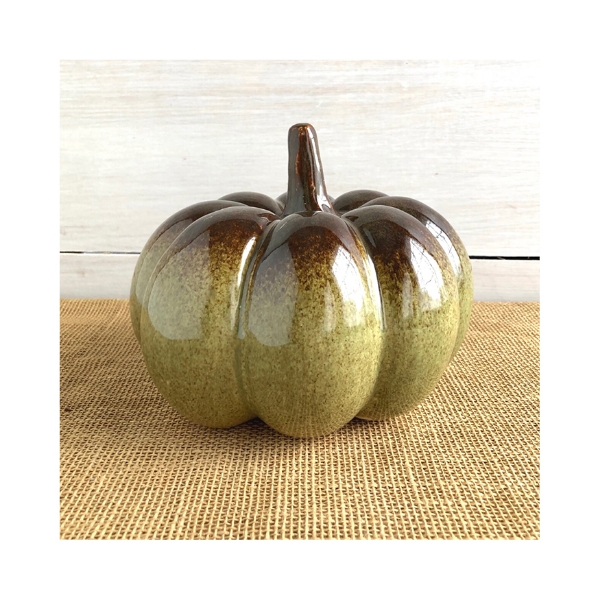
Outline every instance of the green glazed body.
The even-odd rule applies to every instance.
[[[150,374],[162,396],[185,417],[203,426],[228,428],[258,416],[278,432],[297,437],[314,437],[329,434],[356,417],[367,419],[388,419],[411,410],[432,391],[466,334],[473,296],[471,268],[467,252],[455,231],[441,215],[416,200],[363,189],[332,199],[326,192],[315,132],[309,124],[298,124],[289,131],[289,191],[275,200],[261,194],[243,192],[188,207],[172,216],[155,231],[141,253],[132,280],[130,304],[132,323]]]

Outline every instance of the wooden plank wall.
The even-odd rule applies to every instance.
[[[328,192],[334,196],[362,187],[421,199],[443,214],[459,233],[473,259],[476,300],[539,300],[539,66],[536,62],[424,61],[65,61],[61,65],[61,297],[127,297],[137,255],[154,229],[172,213],[196,201],[215,199],[233,191],[252,190],[275,197],[286,190],[287,129],[296,122],[312,122],[318,133]]]

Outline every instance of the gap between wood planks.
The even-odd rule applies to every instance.
[[[540,256],[494,256],[472,255],[468,257],[472,260],[540,260]],[[60,254],[74,254],[79,255],[79,254],[102,255],[139,255],[141,252],[129,251],[117,251],[119,252],[111,251],[60,251]]]

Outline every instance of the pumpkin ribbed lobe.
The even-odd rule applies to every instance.
[[[314,128],[308,124],[297,124],[290,128],[288,136],[288,150],[289,154],[288,171],[288,189],[284,212],[284,215],[307,211],[312,212],[316,211],[335,212],[329,200],[326,189],[317,138]]]

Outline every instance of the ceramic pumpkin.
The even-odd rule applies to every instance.
[[[257,416],[280,433],[300,437],[328,435],[354,418],[388,419],[411,410],[431,392],[466,334],[472,302],[472,276],[468,255],[456,232],[442,216],[419,201],[368,190],[353,191],[334,199],[327,195],[315,132],[309,124],[297,124],[289,130],[289,190],[276,200],[261,194],[243,192],[196,204],[173,215],[154,232],[139,257],[132,280],[130,304],[132,323],[152,379],[165,399],[186,418],[205,426],[223,428],[235,426]]]

